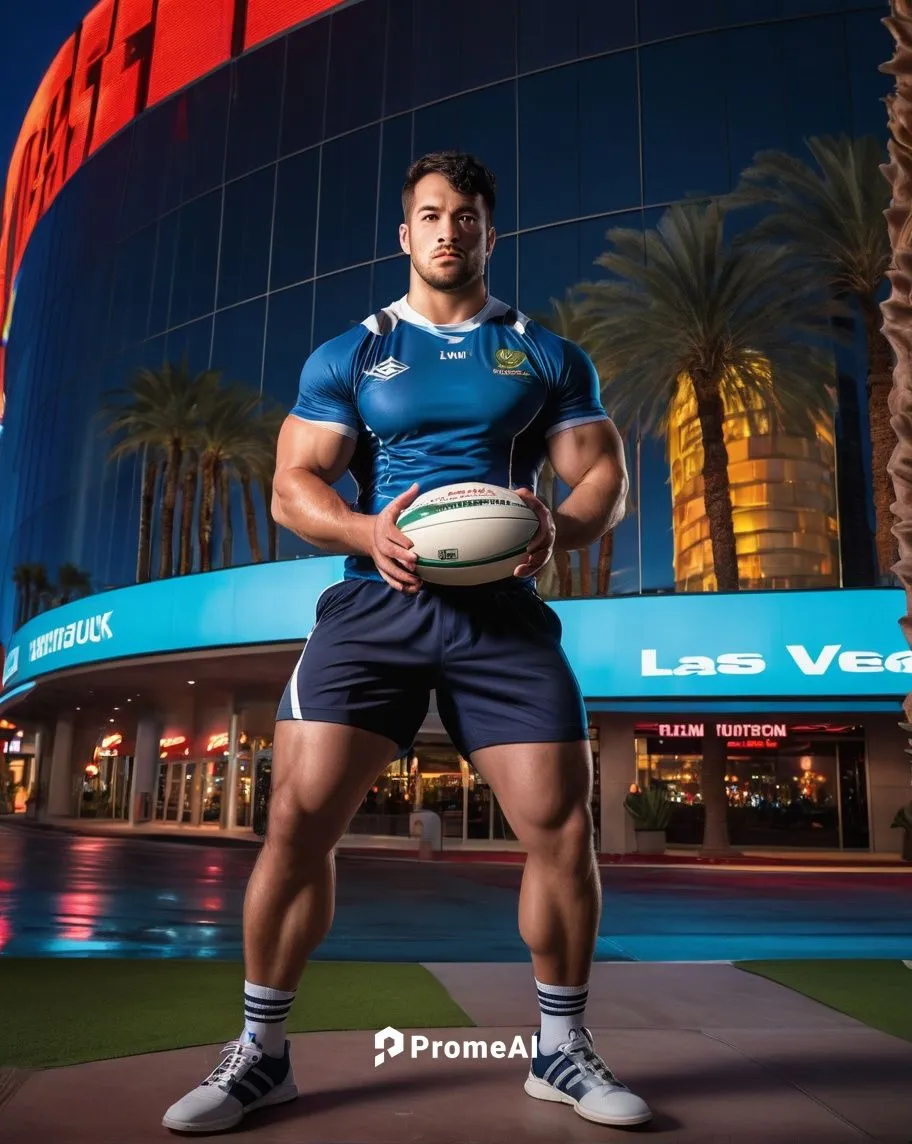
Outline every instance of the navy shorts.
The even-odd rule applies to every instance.
[[[448,734],[464,758],[487,746],[512,743],[577,741],[588,738],[588,721],[579,686],[560,644],[562,631],[559,617],[528,584],[510,581],[476,587],[448,588],[424,585],[417,595],[408,596],[377,580],[349,579],[330,586],[317,601],[316,622],[279,705],[277,719],[340,723],[377,733],[394,741],[402,753],[409,751],[429,709],[430,691],[435,688],[439,714]]]

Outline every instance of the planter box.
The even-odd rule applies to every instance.
[[[666,832],[662,830],[635,830],[636,848],[637,853],[646,854],[664,854],[666,847]]]

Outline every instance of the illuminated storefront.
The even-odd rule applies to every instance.
[[[631,783],[664,785],[676,805],[670,842],[696,844],[702,831],[701,753],[707,720],[727,745],[731,830],[737,845],[891,849],[899,841],[887,824],[907,796],[910,774],[899,723],[912,663],[896,618],[905,608],[901,590],[687,595],[674,598],[554,601],[563,626],[563,644],[586,697],[595,766],[593,816],[602,849],[628,847],[617,812]],[[92,813],[176,823],[252,829],[270,770],[274,708],[312,624],[317,598],[342,572],[342,559],[331,557],[247,567],[113,591],[60,608],[23,626],[7,659],[0,711],[45,727],[46,804],[54,814]],[[432,699],[429,714],[410,757],[392,762],[367,793],[351,830],[362,833],[408,834],[408,812],[423,808],[440,813],[446,838],[500,839],[513,837],[486,783],[450,744]],[[82,802],[74,807],[71,766],[78,770]]]

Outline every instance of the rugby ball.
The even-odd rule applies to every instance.
[[[466,482],[439,487],[419,496],[398,518],[397,527],[411,539],[418,558],[417,576],[430,583],[452,586],[473,586],[511,577],[529,542],[538,530],[538,517],[514,491],[494,485]]]

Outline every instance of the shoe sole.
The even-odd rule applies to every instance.
[[[179,1121],[165,1116],[162,1121],[163,1126],[173,1131],[197,1134],[217,1133],[235,1127],[249,1113],[262,1108],[289,1102],[297,1098],[299,1094],[297,1086],[284,1084],[277,1086],[263,1097],[220,1121],[211,1120],[198,1124]]]
[[[531,1075],[525,1080],[524,1091],[533,1098],[550,1102],[564,1103],[573,1106],[575,1111],[580,1117],[592,1122],[617,1127],[629,1127],[646,1123],[652,1119],[652,1112],[637,1116],[624,1118],[618,1117],[601,1116],[582,1108],[575,1098],[554,1088],[547,1082]]]

